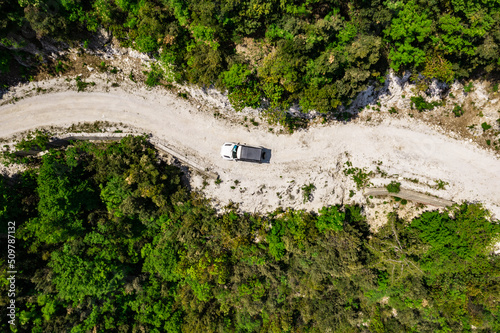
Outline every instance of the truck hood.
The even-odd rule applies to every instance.
[[[222,145],[220,153],[223,158],[231,158],[232,160],[232,150],[235,144],[233,143],[224,143],[226,144]]]

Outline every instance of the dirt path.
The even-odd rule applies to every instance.
[[[96,92],[88,93],[64,92],[47,94],[29,98],[0,107],[0,137],[7,138],[19,132],[49,125],[66,126],[79,122],[91,122],[99,120],[128,124],[153,135],[197,163],[205,166],[219,174],[223,182],[218,186],[210,179],[202,191],[223,204],[233,201],[239,203],[241,208],[248,211],[268,211],[280,206],[310,209],[317,209],[325,205],[349,202],[365,202],[363,195],[343,173],[345,161],[350,160],[354,166],[375,170],[375,162],[379,161],[380,167],[390,176],[372,180],[375,186],[382,186],[397,178],[404,188],[429,193],[457,202],[464,200],[483,202],[496,216],[500,218],[500,160],[490,153],[482,150],[471,144],[446,137],[421,122],[392,119],[373,125],[353,123],[314,127],[306,131],[297,132],[292,135],[277,135],[258,127],[251,129],[215,118],[212,111],[202,112],[185,100],[175,97],[164,91],[139,89],[133,94],[117,89],[111,93]],[[219,155],[220,145],[227,141],[240,142],[269,148],[272,152],[270,164],[254,164],[223,161]],[[304,203],[301,187],[311,183],[317,188],[312,192],[311,201]],[[445,190],[435,190],[430,187],[438,179],[449,183]],[[194,179],[194,186],[201,188],[203,179]],[[406,181],[405,178],[418,179],[418,183]]]

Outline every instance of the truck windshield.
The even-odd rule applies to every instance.
[[[236,145],[235,144],[232,150],[232,158],[235,159],[237,158],[237,152],[238,146]]]

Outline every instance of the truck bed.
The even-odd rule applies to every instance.
[[[247,146],[240,146],[240,150],[238,158],[241,160],[252,161],[257,162],[261,162],[263,153],[262,148],[253,147]]]

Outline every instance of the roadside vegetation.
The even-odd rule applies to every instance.
[[[389,68],[399,72],[410,70],[424,74],[422,85],[432,78],[447,82],[457,79],[467,80],[471,75],[497,73],[500,67],[500,7],[495,0],[477,1],[428,2],[419,0],[399,1],[354,1],[338,2],[325,0],[305,1],[226,1],[216,2],[203,0],[85,1],[64,1],[42,0],[38,1],[0,1],[0,11],[4,14],[0,19],[0,71],[4,76],[11,70],[29,79],[30,68],[15,69],[14,63],[32,64],[35,69],[44,60],[27,53],[22,48],[30,43],[46,38],[85,48],[92,47],[89,42],[101,26],[111,32],[122,44],[153,56],[160,61],[147,75],[147,85],[154,86],[166,79],[203,85],[213,85],[229,92],[229,98],[236,109],[263,106],[271,120],[286,124],[289,120],[283,110],[295,103],[299,103],[303,112],[314,110],[324,113],[335,111],[340,104],[348,105],[353,97],[369,85],[382,86]],[[421,99],[411,100],[419,111],[429,110],[437,106]],[[64,63],[57,61],[54,71],[59,74],[65,71]],[[469,83],[464,91],[470,91],[474,88]]]
[[[499,241],[500,227],[479,204],[462,204],[443,211],[426,212],[411,221],[405,221],[392,212],[388,223],[376,233],[371,232],[363,214],[363,207],[350,205],[325,207],[317,213],[288,209],[259,214],[238,213],[236,207],[227,206],[223,213],[217,213],[205,199],[182,184],[180,169],[157,160],[157,153],[144,137],[127,137],[118,142],[107,144],[76,143],[65,149],[52,149],[42,156],[17,158],[9,154],[10,163],[30,163],[27,170],[11,178],[0,177],[0,225],[4,233],[8,221],[16,221],[17,308],[18,330],[38,332],[135,331],[171,332],[469,332],[474,325],[476,332],[500,332],[499,290],[500,256],[491,254],[493,243]],[[7,305],[7,284],[1,284],[0,304]],[[1,259],[1,279],[6,282],[7,264]],[[304,201],[315,188],[304,185]],[[6,321],[2,320],[1,332],[11,331]],[[5,318],[7,307],[2,305],[0,313]],[[5,249],[7,238],[0,238]]]

